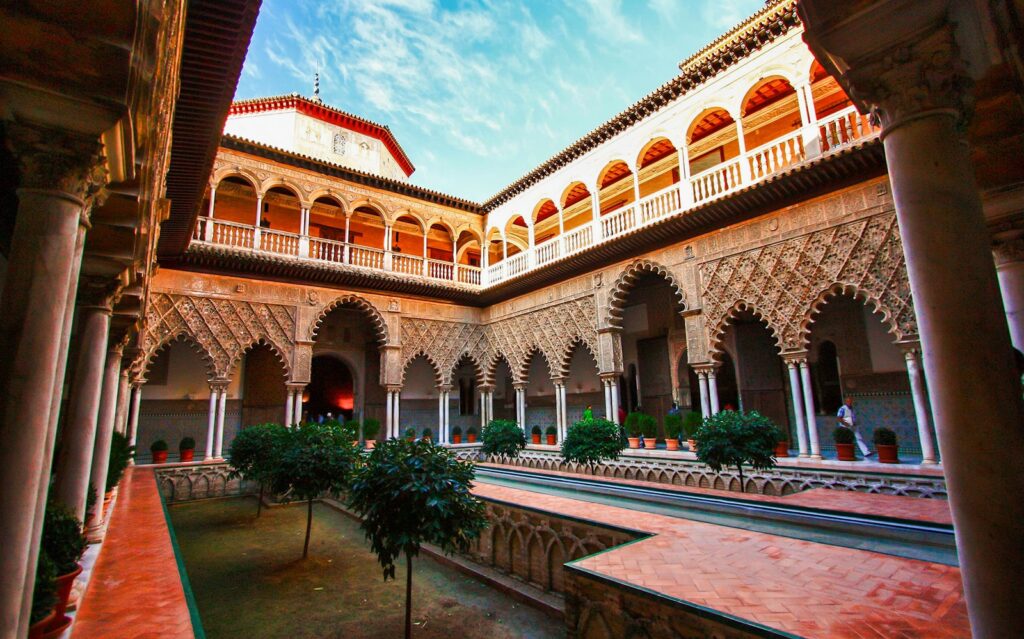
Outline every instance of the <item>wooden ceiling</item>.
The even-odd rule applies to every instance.
[[[752,91],[749,95],[742,112],[744,116],[749,115],[776,102],[777,101],[795,93],[795,91],[789,82],[781,78],[774,78],[765,82]]]
[[[577,182],[571,186],[569,190],[563,195],[563,209],[567,208],[587,198],[590,194],[585,185],[581,182]]]
[[[600,180],[600,188],[605,188],[632,174],[628,166],[623,162],[617,162],[607,168]]]
[[[692,144],[728,126],[732,125],[734,121],[727,111],[723,109],[719,109],[706,113],[693,127],[688,141]]]
[[[545,199],[536,211],[535,222],[539,223],[553,216],[557,215],[558,210],[554,203],[549,199]]]
[[[648,147],[641,157],[639,165],[641,169],[656,162],[671,154],[676,152],[676,149],[670,140],[666,138],[660,138]]]

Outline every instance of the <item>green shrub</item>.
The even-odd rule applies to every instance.
[[[73,571],[77,568],[78,563],[87,546],[87,541],[83,533],[83,524],[77,518],[72,511],[60,504],[51,502],[47,507],[45,512],[41,543],[41,552],[45,552],[48,557],[53,563],[57,576],[64,575]]]
[[[641,424],[642,413],[631,412],[627,414],[624,425],[626,431],[630,437],[639,437],[642,431]]]
[[[474,435],[474,437],[477,433],[475,426],[471,426],[466,429],[466,433],[468,437],[468,435]]]
[[[265,486],[273,480],[277,460],[290,429],[279,424],[270,423],[250,426],[241,430],[232,442],[228,452],[228,462],[232,468],[231,477],[241,476],[246,479],[258,482],[260,487],[258,499],[257,517],[261,514],[262,500]]]
[[[57,586],[56,581],[57,573],[55,565],[44,550],[40,550],[35,580],[30,616],[30,623],[33,624],[50,615],[57,601]]]
[[[124,435],[115,431],[112,435],[105,492],[108,492],[118,485],[123,476],[124,472],[129,464],[134,452],[134,447],[130,446],[128,438]]]
[[[379,420],[373,418],[369,418],[362,421],[362,429],[364,440],[375,440],[380,430],[380,424]]]
[[[542,429],[538,426],[536,425],[532,427],[531,432],[532,435],[538,435],[538,436],[542,434]]]
[[[151,444],[150,449],[152,453],[158,452],[167,451],[169,447],[165,440],[160,439],[155,441]]]
[[[746,464],[758,470],[773,468],[775,464],[773,455],[777,439],[778,430],[776,425],[768,418],[755,411],[744,413],[736,411],[726,410],[706,418],[695,435],[698,459],[716,472],[720,472],[723,467],[735,466],[739,473],[741,491],[745,490],[742,465]]]
[[[839,426],[835,428],[833,432],[833,439],[836,444],[851,444],[855,443],[855,434],[851,429]]]
[[[433,438],[432,428],[425,428],[422,433],[422,437],[427,439],[428,440],[432,440]]]
[[[461,427],[457,426],[451,429],[453,430],[451,432],[454,437],[456,435],[460,436],[462,435],[462,431]]]
[[[526,444],[525,434],[515,421],[507,420],[493,420],[484,427],[481,435],[482,441],[482,452],[489,455],[500,455],[510,457],[517,457]]]
[[[668,439],[678,439],[683,430],[683,419],[681,414],[677,413],[670,413],[665,416],[664,423],[665,432]]]
[[[194,438],[187,436],[180,440],[179,445],[179,451],[190,450],[194,450],[196,446],[196,443]]]
[[[332,418],[323,422],[326,424],[330,424],[332,428],[336,429],[343,433],[350,439],[354,441],[358,439],[358,422],[353,421],[343,422],[336,418]]]
[[[602,461],[617,459],[622,448],[619,426],[607,419],[595,418],[577,422],[571,426],[563,442],[561,451],[563,458],[566,462],[575,462],[589,466],[593,472],[593,466]]]
[[[687,439],[694,439],[696,434],[703,422],[703,418],[699,412],[689,411],[683,416],[683,431]]]
[[[886,445],[893,446],[897,445],[897,435],[893,430],[885,427],[881,427],[874,430],[873,435],[873,440],[876,445]]]
[[[557,428],[554,426],[548,426],[545,431],[546,436],[547,435],[557,435]]]

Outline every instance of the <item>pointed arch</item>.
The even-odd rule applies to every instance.
[[[291,359],[288,355],[289,351],[281,345],[276,343],[272,338],[266,335],[259,335],[254,337],[247,342],[240,343],[237,351],[231,355],[227,369],[223,372],[225,377],[237,366],[244,356],[254,348],[261,345],[267,347],[282,366],[283,376],[286,381],[291,379]]]
[[[341,306],[346,306],[360,311],[369,319],[374,333],[380,345],[388,344],[388,326],[386,320],[380,311],[370,302],[361,296],[353,294],[337,297],[321,309],[308,331],[309,339],[314,340],[322,324],[330,312]]]
[[[477,358],[472,355],[469,351],[463,351],[456,359],[454,363],[447,372],[447,378],[442,382],[449,385],[453,384],[455,374],[464,364],[469,363],[474,370],[474,378],[478,384],[484,383],[485,378],[484,367]]]
[[[762,312],[755,306],[744,300],[739,300],[730,307],[725,314],[716,321],[714,325],[709,327],[709,357],[716,361],[721,361],[722,356],[725,351],[723,342],[728,328],[732,325],[744,314],[750,314],[767,329],[779,352],[783,351],[782,331],[769,320],[767,315]]]
[[[164,351],[170,348],[173,343],[180,342],[186,345],[198,355],[205,366],[210,381],[220,377],[214,357],[209,350],[184,329],[175,333],[166,336],[154,344],[144,356],[139,369],[138,379],[144,382],[154,360]]]
[[[526,350],[522,359],[515,368],[510,367],[514,376],[518,378],[515,381],[523,383],[527,382],[529,378],[529,370],[535,357],[539,355],[542,359],[549,373],[549,379],[555,378],[560,370],[553,366],[553,362],[557,364],[558,362],[548,354],[538,345],[531,345]],[[496,365],[498,357],[503,357],[503,355],[497,355],[494,360],[494,364]],[[506,358],[506,362],[510,361]]]
[[[828,302],[839,296],[846,296],[863,303],[876,315],[880,316],[880,321],[887,327],[887,331],[898,341],[917,338],[916,325],[912,327],[901,327],[896,319],[896,313],[885,305],[879,298],[851,283],[835,283],[824,290],[815,297],[799,322],[799,342],[802,348],[806,349],[809,345],[812,326]]]
[[[576,335],[568,344],[560,355],[558,362],[558,374],[564,377],[568,377],[570,372],[571,363],[577,348],[582,346],[583,350],[589,354],[595,366],[595,373],[600,370],[600,362],[599,357],[590,344],[580,336]],[[553,375],[556,372],[552,371]]]
[[[654,274],[665,280],[671,286],[676,303],[676,312],[681,312],[685,310],[686,306],[684,293],[672,271],[666,267],[650,260],[641,259],[633,262],[625,268],[616,280],[609,294],[608,324],[614,327],[621,328],[623,310],[629,294],[638,279],[645,274]]]
[[[402,363],[401,379],[404,385],[409,368],[416,360],[421,358],[427,362],[431,368],[434,375],[435,384],[439,386],[445,383],[444,377],[440,366],[435,359],[424,350],[421,349],[410,356]]]

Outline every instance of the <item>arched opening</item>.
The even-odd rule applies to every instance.
[[[753,180],[764,177],[794,165],[803,160],[804,156],[803,142],[800,134],[802,123],[799,101],[795,90],[788,80],[780,77],[771,77],[760,82],[751,89],[745,98],[741,112],[745,146],[749,154],[749,163]]]
[[[712,108],[697,116],[687,129],[687,145],[690,175],[694,177],[712,168],[738,157],[740,150],[738,141],[736,124],[732,116],[724,108]]]
[[[463,442],[467,441],[466,436],[468,429],[472,427],[478,429],[479,399],[478,384],[481,372],[475,362],[469,356],[465,355],[455,365],[452,376],[452,389],[449,398],[449,422],[452,434],[460,434]]]
[[[378,269],[384,267],[384,255],[386,232],[384,217],[378,210],[369,206],[359,206],[351,214],[349,220],[350,263],[354,265]]]
[[[487,234],[486,246],[488,258],[488,264],[492,266],[501,262],[505,256],[505,241],[500,231],[496,228],[492,228]]]
[[[598,373],[598,362],[582,342],[577,342],[573,348],[570,355],[567,369],[566,386],[566,396],[567,424],[571,425],[576,422],[581,420],[584,412],[587,408],[591,409],[594,416],[608,418],[605,412],[604,392]]]
[[[643,198],[662,190],[680,181],[679,156],[676,148],[668,138],[661,137],[651,140],[638,155],[636,165],[639,184],[638,188],[640,197]]]
[[[526,426],[527,433],[531,433],[534,427],[539,428],[542,434],[547,434],[549,427],[557,431],[556,420],[554,385],[551,375],[551,369],[546,360],[539,350],[534,350],[529,356],[526,366]]]
[[[269,189],[264,193],[260,218],[260,227],[265,231],[299,234],[301,225],[301,204],[298,194],[290,186],[278,185]]]
[[[311,420],[338,418],[347,421],[354,419],[356,403],[356,386],[353,372],[342,358],[333,354],[324,354],[313,357],[311,361],[311,380],[303,396],[305,410]]]
[[[310,210],[309,236],[337,242],[345,242],[345,210],[339,199],[330,196],[319,196],[313,203]],[[318,257],[317,251],[313,251],[312,256]]]
[[[499,356],[494,365],[493,376],[494,385],[493,414],[493,419],[516,420],[515,393],[513,386],[513,377],[510,365],[503,356]]]
[[[455,244],[458,257],[458,264],[479,267],[481,262],[480,253],[480,243],[478,237],[469,231],[462,231],[459,236]]]
[[[623,363],[627,372],[627,411],[640,411],[655,417],[659,425],[659,437],[663,436],[661,429],[663,418],[673,405],[673,364],[670,353],[684,350],[686,342],[683,318],[678,312],[678,301],[675,288],[662,274],[651,271],[642,271],[635,279],[622,304],[622,330],[621,335]]]
[[[563,192],[561,199],[564,232],[568,234],[575,229],[582,227],[593,221],[593,207],[591,194],[583,182],[576,181],[569,185]]]
[[[529,229],[522,215],[514,217],[507,222],[505,226],[505,236],[507,244],[507,257],[511,257],[526,250],[529,245]]]
[[[738,389],[738,408],[747,411],[755,410],[768,417],[786,432],[792,433],[790,415],[792,410],[786,366],[779,353],[776,343],[766,324],[750,311],[742,311],[729,321],[723,340],[724,349],[735,357],[735,376]],[[719,393],[720,405],[725,405]],[[790,441],[797,441],[791,433]]]
[[[627,164],[621,161],[613,161],[602,170],[598,178],[599,200],[599,214],[604,216],[629,205],[635,201],[634,182],[634,175]]]
[[[716,371],[716,379],[719,397],[719,401],[721,409],[726,410],[730,409],[735,410],[740,406],[739,389],[737,381],[736,367],[730,352],[726,351],[720,355],[719,360],[721,364]]]
[[[198,239],[223,245],[252,248],[254,240],[253,228],[258,221],[257,200],[257,191],[253,182],[241,175],[232,175],[223,178],[216,186],[214,205],[211,212],[208,194],[204,206],[211,219],[201,218],[196,231]]]
[[[257,343],[245,353],[243,360],[242,391],[242,426],[264,423],[283,423],[286,401],[286,383],[287,373],[278,354],[265,344]],[[229,440],[225,431],[225,447]]]
[[[807,90],[810,96],[807,102],[810,111],[809,117],[818,122],[818,132],[822,152],[834,151],[844,147],[879,130],[878,126],[871,123],[869,116],[859,114],[853,106],[852,102],[837,81],[829,75],[821,64],[814,60],[809,71],[810,86]]]
[[[341,407],[345,414],[355,420],[376,419],[382,426],[385,422],[385,407],[386,391],[380,384],[380,367],[379,336],[370,321],[368,312],[350,301],[336,306],[324,317],[314,336],[313,351],[314,361],[325,356],[342,363],[347,371],[343,372],[335,365],[324,363],[324,370],[312,369],[309,387],[321,385],[336,388],[343,385],[346,374],[352,381],[352,406],[348,408]],[[384,438],[383,429],[377,437]]]
[[[426,235],[419,221],[410,215],[402,215],[396,219],[392,227],[392,233],[390,250],[392,251],[392,270],[397,272],[418,275],[423,275],[423,258],[426,251]]]
[[[838,351],[834,342],[825,339],[818,347],[815,376],[817,392],[817,399],[816,404],[825,415],[835,414],[843,403],[842,388],[839,371]]]
[[[535,206],[532,217],[534,230],[535,245],[539,246],[545,243],[556,238],[560,233],[559,226],[559,221],[560,217],[558,208],[551,199],[545,198]]]
[[[437,441],[440,435],[440,428],[438,422],[438,404],[437,373],[434,367],[424,355],[420,354],[410,361],[404,372],[399,411],[400,433],[404,436],[411,430],[415,437],[429,436],[433,441]]]
[[[814,113],[818,119],[823,119],[847,108],[852,106],[852,102],[839,84],[824,68],[816,59],[812,64],[809,73],[810,88],[813,99]]]

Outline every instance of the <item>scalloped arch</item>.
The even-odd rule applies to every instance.
[[[166,337],[153,345],[150,350],[144,353],[138,371],[137,379],[144,381],[153,362],[160,353],[168,349],[175,343],[179,342],[186,345],[200,357],[206,368],[209,381],[218,378],[218,373],[215,360],[211,353],[184,329]]]
[[[686,309],[685,296],[682,289],[673,273],[667,267],[649,260],[641,259],[633,262],[625,268],[616,280],[609,294],[608,324],[618,328],[622,328],[622,317],[624,306],[630,292],[635,285],[637,279],[646,274],[655,274],[668,282],[676,299],[677,312],[681,312]]]
[[[835,283],[820,293],[812,302],[809,308],[802,318],[799,325],[799,337],[804,349],[809,346],[812,327],[818,316],[823,310],[824,306],[835,297],[846,296],[864,304],[885,324],[889,333],[899,340],[916,337],[916,334],[902,330],[892,312],[876,297],[871,295],[854,284],[846,283]]]
[[[728,309],[709,330],[710,339],[709,348],[709,358],[717,361],[721,361],[721,355],[725,352],[723,341],[728,327],[735,324],[735,320],[743,313],[749,313],[765,326],[773,340],[777,349],[781,352],[784,350],[780,330],[770,322],[766,315],[755,306],[741,299]]]
[[[595,371],[599,371],[599,356],[586,341],[578,336],[568,343],[559,360],[559,368],[558,373],[562,376],[567,377],[570,372],[571,362],[577,348],[581,346],[585,352],[589,354],[595,367]]]
[[[426,351],[420,350],[413,354],[404,361],[402,367],[401,380],[404,385],[409,368],[416,360],[421,358],[428,363],[432,370],[434,376],[435,384],[440,385],[444,384],[443,374],[439,365]]]
[[[310,339],[315,339],[319,330],[327,316],[338,307],[345,306],[361,311],[370,320],[373,331],[379,343],[383,345],[388,343],[388,329],[386,320],[379,310],[370,302],[359,295],[351,294],[338,297],[323,307],[309,330]]]
[[[282,367],[283,376],[286,381],[291,378],[291,362],[287,355],[288,351],[268,336],[264,335],[260,335],[246,343],[240,345],[241,347],[236,353],[232,354],[230,362],[227,370],[230,371],[241,361],[243,357],[256,347],[260,345],[266,346],[276,358]]]

